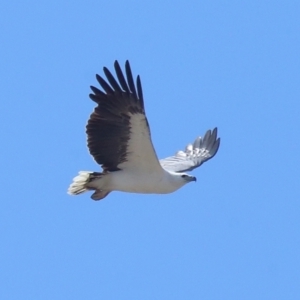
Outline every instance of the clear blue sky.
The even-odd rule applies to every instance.
[[[0,299],[173,299],[231,299],[283,299],[300,299],[300,81],[300,1],[290,1],[40,1],[2,1],[0,22],[1,124],[1,205],[0,216],[1,246]],[[100,170],[86,149],[85,124],[95,104],[89,98],[89,85],[96,85],[95,73],[102,74],[102,66],[112,69],[115,58],[123,66],[126,59],[130,60],[134,75],[141,75],[147,113],[157,154],[161,158],[171,155],[208,129],[217,126],[222,139],[219,154],[193,173],[199,180],[170,195],[139,195],[114,192],[101,202],[92,201],[89,194],[71,198],[65,191],[79,170]]]

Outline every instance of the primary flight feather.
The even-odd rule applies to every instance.
[[[220,143],[220,138],[217,138],[217,128],[207,131],[203,138],[199,137],[191,144],[187,145],[184,151],[179,151],[173,156],[158,160],[155,150],[152,143],[149,125],[145,113],[144,102],[140,77],[138,75],[135,86],[129,62],[125,63],[125,77],[118,62],[117,60],[114,64],[116,75],[116,79],[108,69],[104,67],[105,80],[100,75],[95,76],[103,91],[91,85],[92,93],[90,97],[97,105],[90,117],[86,128],[88,148],[95,161],[103,168],[102,172],[80,171],[68,189],[68,194],[77,195],[90,190],[95,192],[90,197],[95,200],[101,200],[113,191],[160,194],[172,193],[189,182],[196,181],[196,177],[183,173],[198,167],[217,153]]]

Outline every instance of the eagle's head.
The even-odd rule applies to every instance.
[[[169,173],[168,180],[169,184],[176,188],[175,190],[180,188],[190,182],[195,181],[196,181],[196,177],[193,176],[186,173],[168,172]]]
[[[182,179],[184,183],[188,183],[193,181],[197,181],[197,178],[191,175],[184,173],[185,174],[180,174],[180,176]]]

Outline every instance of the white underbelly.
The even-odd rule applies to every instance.
[[[116,171],[118,172],[113,172],[109,174],[110,179],[109,180],[109,189],[112,190],[127,192],[135,193],[156,194],[162,194],[171,193],[180,188],[175,186],[169,183],[164,173],[158,174],[136,174],[128,172],[122,171]]]

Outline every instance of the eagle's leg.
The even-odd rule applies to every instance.
[[[101,190],[94,190],[96,191],[92,194],[91,198],[94,200],[101,200],[107,196],[110,192],[111,191]]]

